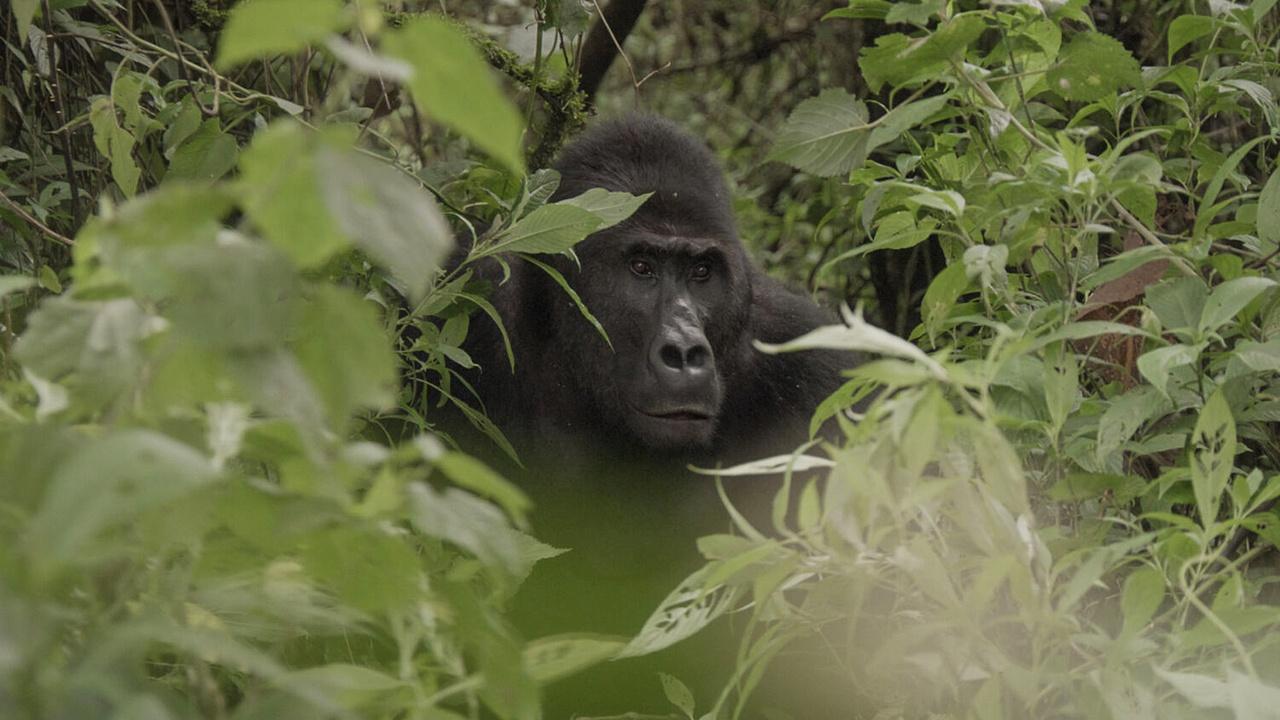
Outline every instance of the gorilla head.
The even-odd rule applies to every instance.
[[[521,455],[535,455],[560,468],[571,458],[591,462],[618,459],[681,466],[694,459],[752,456],[791,449],[807,436],[808,421],[816,404],[839,384],[839,371],[851,361],[840,353],[810,352],[767,357],[754,349],[752,341],[783,342],[834,320],[828,312],[767,277],[750,263],[738,238],[722,173],[706,145],[670,123],[656,117],[634,116],[596,124],[563,150],[555,166],[562,178],[555,199],[571,198],[595,187],[651,196],[627,221],[590,236],[576,247],[577,263],[563,256],[552,261],[606,330],[609,343],[586,320],[571,299],[541,268],[515,261],[507,278],[497,263],[488,259],[476,273],[496,286],[491,299],[508,330],[516,361],[515,374],[507,373],[503,338],[491,322],[474,325],[463,349],[482,367],[463,374],[495,424],[510,436]]]
[[[731,378],[751,312],[751,275],[728,204],[729,195],[715,161],[706,147],[667,122],[650,116],[598,124],[563,151],[555,167],[563,175],[557,197],[571,197],[594,187],[651,196],[629,220],[596,234],[577,246],[582,271],[566,268],[577,291],[605,328],[612,343],[612,350],[598,334],[578,332],[584,322],[573,304],[555,302],[552,325],[561,329],[565,358],[582,398],[596,407],[596,420],[654,449],[673,450],[711,446],[724,403],[726,378]]]

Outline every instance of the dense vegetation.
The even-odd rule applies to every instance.
[[[500,449],[507,443],[453,372],[474,362],[459,348],[472,322],[499,321],[467,267],[484,256],[535,264],[634,210],[633,200],[594,194],[548,205],[555,175],[539,168],[588,113],[575,73],[596,2],[472,3],[355,0],[223,1],[12,0],[0,13],[6,45],[0,99],[0,716],[7,718],[539,717],[540,687],[596,663],[661,651],[731,613],[741,645],[721,693],[694,696],[685,677],[640,678],[676,717],[762,717],[751,693],[784,654],[865,717],[1275,717],[1280,703],[1280,164],[1280,20],[1274,2],[918,2],[760,3],[690,0],[648,10],[598,102],[610,110],[641,100],[705,133],[739,178],[742,235],[777,273],[855,308],[838,324],[767,352],[843,347],[869,354],[814,419],[837,422],[842,440],[717,473],[777,475],[772,526],[757,528],[726,506],[726,532],[698,541],[706,561],[630,639],[580,634],[522,638],[502,614],[535,562],[560,552],[526,533],[536,512],[519,488],[450,444],[433,419],[444,404],[458,409]],[[460,267],[440,270],[455,247],[471,248]],[[875,388],[868,410],[848,410]]]

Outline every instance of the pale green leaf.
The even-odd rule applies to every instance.
[[[1271,176],[1263,188],[1259,196],[1256,220],[1256,227],[1259,237],[1274,243],[1280,243],[1280,167]]]
[[[524,164],[521,146],[523,123],[520,114],[499,86],[486,62],[464,33],[446,20],[436,15],[420,15],[385,37],[382,48],[388,55],[408,62],[414,70],[409,84],[415,101],[427,115],[449,126],[513,171],[523,174]]]
[[[1213,288],[1204,305],[1198,328],[1200,335],[1214,331],[1229,321],[1258,295],[1274,287],[1277,282],[1263,277],[1242,277],[1219,284]]]
[[[1228,485],[1234,465],[1236,445],[1236,430],[1230,407],[1222,391],[1218,389],[1209,399],[1201,411],[1192,435],[1189,461],[1193,489],[1203,526],[1208,527],[1216,521],[1222,493]]]
[[[482,257],[508,252],[541,253],[556,253],[563,252],[573,247],[599,228],[601,219],[594,213],[572,205],[550,204],[539,208],[520,220],[516,224],[502,232],[493,243],[483,248],[475,256]]]
[[[1169,396],[1167,387],[1171,371],[1175,368],[1191,364],[1197,360],[1205,344],[1193,345],[1175,344],[1150,351],[1139,357],[1137,361],[1137,366],[1141,374],[1164,395]]]
[[[337,150],[326,146],[319,150],[316,165],[323,197],[340,230],[375,261],[389,271],[403,293],[414,303],[421,299],[433,280],[437,270],[453,245],[452,234],[433,197],[416,182],[388,164],[349,150]]]
[[[801,102],[791,114],[780,131],[769,159],[783,161],[807,172],[822,176],[843,175],[861,166],[866,160],[871,133],[865,104],[840,88],[829,88],[816,97]]]
[[[610,659],[626,645],[626,640],[612,637],[586,634],[561,634],[538,639],[528,643],[524,651],[525,667],[534,680],[540,683],[547,683],[573,674]]]
[[[594,229],[598,231],[614,226],[630,217],[652,194],[634,195],[623,192],[613,192],[600,188],[593,188],[580,195],[555,203],[559,205],[571,205],[588,211],[600,218],[601,224]]]
[[[220,35],[216,67],[224,70],[249,60],[272,55],[296,52],[343,28],[347,23],[348,14],[342,0],[248,0],[235,4]]]

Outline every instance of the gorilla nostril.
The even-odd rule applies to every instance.
[[[684,364],[683,354],[676,346],[668,344],[662,347],[660,351],[660,356],[664,365],[672,369],[679,370],[683,368]]]
[[[696,345],[687,351],[685,358],[685,363],[692,368],[700,368],[706,366],[709,355],[709,349],[701,345]]]

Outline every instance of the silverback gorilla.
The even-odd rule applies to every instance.
[[[466,349],[484,369],[472,378],[487,412],[535,467],[550,459],[558,467],[610,458],[652,462],[656,458],[680,468],[689,462],[738,460],[792,449],[806,437],[808,422],[816,404],[839,385],[839,371],[849,366],[849,358],[840,353],[818,351],[770,356],[757,351],[752,341],[782,342],[835,319],[807,298],[788,290],[751,264],[738,237],[722,173],[707,146],[667,121],[653,116],[633,116],[597,124],[564,149],[555,165],[562,178],[553,200],[572,197],[595,187],[651,196],[629,220],[589,237],[576,248],[581,268],[565,257],[555,263],[608,333],[612,348],[586,320],[562,290],[536,266],[513,262],[511,279],[497,289],[493,302],[506,322],[517,358],[515,374],[507,372],[500,337],[492,326],[474,334]]]
[[[555,166],[562,178],[554,199],[571,198],[595,187],[651,196],[629,220],[589,237],[575,248],[581,267],[565,256],[552,261],[607,331],[612,348],[589,323],[567,295],[541,268],[513,260],[507,282],[493,260],[479,272],[495,285],[492,301],[506,323],[517,364],[509,371],[501,337],[493,322],[474,322],[465,349],[481,367],[467,376],[490,418],[511,438],[526,467],[510,470],[536,503],[533,521],[539,539],[574,551],[539,564],[515,598],[513,616],[518,627],[531,636],[578,631],[634,634],[668,591],[700,564],[694,541],[699,535],[729,529],[714,484],[685,471],[686,466],[736,462],[790,451],[807,438],[808,421],[817,404],[840,384],[839,371],[852,365],[850,354],[816,351],[770,356],[755,349],[753,341],[783,342],[834,320],[834,316],[770,278],[750,262],[737,233],[722,173],[707,146],[669,122],[652,116],[633,116],[596,124],[563,150]],[[714,693],[728,666],[728,639],[705,633],[655,657],[607,664],[546,690],[547,718],[662,710],[655,671],[673,672],[701,692]],[[729,496],[763,509],[776,484],[734,482]]]

